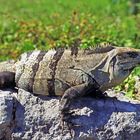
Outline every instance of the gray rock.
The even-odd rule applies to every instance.
[[[80,98],[76,100],[72,103],[71,110],[76,112],[75,113],[70,120],[77,126],[73,126],[71,132],[74,137],[73,140],[138,140],[140,137],[140,102],[136,101],[131,101],[120,94],[116,94],[117,100],[113,98],[102,99],[84,98]],[[5,127],[3,124],[10,126],[9,131],[11,130],[11,139],[16,140],[72,140],[69,130],[65,124],[64,130],[62,135],[62,130],[60,121],[60,117],[58,109],[59,107],[59,97],[53,98],[45,96],[35,96],[32,94],[23,90],[19,90],[18,95],[16,96],[11,94],[5,95],[2,100],[0,96],[0,110],[2,110],[4,103],[6,107],[4,114],[0,116],[0,131]],[[13,102],[16,106],[16,110],[12,112],[13,106]],[[13,100],[13,96],[17,97],[16,105]],[[108,94],[113,97],[112,91],[109,91]],[[14,124],[11,128],[10,124]],[[3,95],[6,93],[4,92],[1,94]],[[7,131],[7,135],[9,134]]]
[[[12,128],[13,130],[14,124],[14,118],[13,114],[15,101],[13,96],[11,96],[11,92],[9,91],[0,91],[0,139],[3,139],[1,140],[5,139],[8,140],[6,139],[10,140],[11,138]]]

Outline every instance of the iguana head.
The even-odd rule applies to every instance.
[[[136,67],[139,65],[140,65],[140,50],[131,48],[117,48],[116,59],[118,68],[119,66],[120,68],[121,69],[125,71],[130,71],[130,72]]]
[[[135,49],[131,48],[118,48],[114,49],[115,54],[114,52],[113,56],[114,55],[111,60],[109,65],[109,69],[108,69],[110,77],[110,84],[111,86],[115,86],[119,84],[125,80],[130,74],[134,68],[140,65],[140,50]]]
[[[131,48],[119,47],[115,48],[108,52],[106,56],[98,66],[92,71],[94,73],[92,73],[97,81],[101,85],[101,89],[104,91],[109,88],[113,87],[121,83],[122,82],[129,76],[133,69],[139,65],[140,65],[140,50]]]

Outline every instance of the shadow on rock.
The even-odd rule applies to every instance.
[[[113,97],[106,97],[108,98],[101,99],[85,98],[81,98],[77,100],[74,101],[72,105],[72,109],[77,110],[78,107],[78,113],[72,118],[73,120],[71,121],[75,124],[79,125],[79,127],[74,127],[75,133],[75,137],[79,137],[80,133],[82,132],[84,133],[85,132],[92,135],[94,134],[94,136],[96,139],[100,138],[96,135],[101,135],[102,132],[102,139],[109,139],[109,135],[117,135],[122,132],[124,137],[124,130],[129,128],[129,130],[133,129],[133,128],[137,130],[138,134],[140,137],[140,131],[139,131],[136,129],[139,129],[138,125],[140,122],[140,104],[127,101],[122,101],[118,100]],[[129,137],[129,132],[126,131],[126,132]],[[114,134],[114,131],[116,131],[116,134]],[[127,136],[125,137],[126,139],[127,137]]]

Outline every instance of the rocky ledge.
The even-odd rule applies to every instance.
[[[59,97],[55,98],[52,98],[44,96],[35,96],[32,94],[23,90],[19,90],[17,94],[11,91],[0,91],[0,139],[3,140],[12,140],[10,139],[17,140],[73,140],[71,139],[78,140],[138,140],[140,137],[140,102],[136,101],[131,101],[120,94],[117,94],[117,100],[113,98],[100,99],[86,98],[79,98],[73,102],[71,108],[76,112],[70,120],[77,125],[73,127],[71,133],[72,131],[73,138],[72,138],[69,130],[66,125],[62,134],[62,129],[60,123],[60,117],[58,109],[59,105]],[[108,93],[112,93],[111,91]]]

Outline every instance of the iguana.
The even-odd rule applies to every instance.
[[[140,64],[140,51],[132,48],[118,47],[112,46],[108,46],[108,47],[96,49],[93,48],[84,50],[76,48],[78,47],[68,49],[60,48],[52,50],[46,51],[34,51],[22,54],[20,60],[16,62],[9,62],[9,64],[3,63],[0,64],[0,88],[7,88],[13,86],[26,90],[35,94],[39,94],[51,96],[62,96],[60,103],[60,110],[62,115],[63,122],[68,118],[70,105],[73,99],[86,95],[91,94],[94,96],[96,92],[99,94],[104,92],[108,89],[113,87],[119,84],[127,78],[134,68]]]

